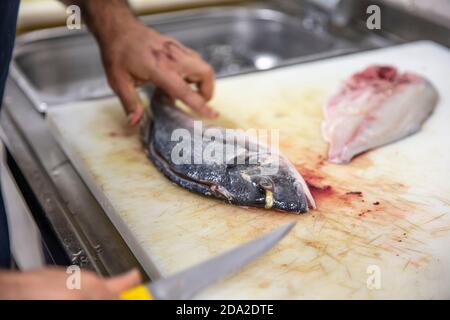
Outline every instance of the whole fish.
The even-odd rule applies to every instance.
[[[168,178],[180,186],[194,192],[226,201],[233,204],[245,207],[257,207],[299,213],[307,212],[310,207],[315,209],[315,204],[307,185],[301,175],[289,161],[272,148],[237,130],[218,128],[204,128],[198,129],[198,122],[187,113],[175,106],[174,101],[160,90],[156,90],[151,99],[151,107],[147,110],[141,125],[141,137],[148,157],[159,170]]]
[[[353,75],[346,81],[336,94],[331,97],[325,107],[322,128],[323,137],[329,144],[328,158],[333,163],[347,163],[356,155],[370,149],[401,139],[418,131],[424,122],[430,115],[435,107],[438,97],[437,91],[429,81],[419,75],[409,72],[399,73],[395,67],[375,65],[369,67],[364,70]]]

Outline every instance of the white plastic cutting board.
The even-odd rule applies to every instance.
[[[302,215],[286,214],[256,209],[247,210],[191,193],[169,182],[146,158],[135,130],[125,128],[125,117],[117,100],[113,98],[72,104],[50,110],[48,116],[52,131],[143,265],[152,276],[167,275],[209,258],[291,221],[299,221],[294,230],[272,250],[237,273],[205,290],[199,298],[427,298],[450,298],[450,51],[431,42],[419,42],[401,46],[219,80],[215,97],[211,104],[221,112],[219,124],[227,127],[280,129],[281,151],[293,162],[313,188],[319,210]],[[427,77],[437,88],[440,95],[438,107],[420,133],[398,142],[364,154],[348,165],[333,165],[325,162],[326,146],[320,135],[322,108],[327,98],[339,85],[341,81],[354,72],[374,63],[392,64],[403,70],[415,71]]]

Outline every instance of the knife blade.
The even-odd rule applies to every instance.
[[[171,299],[176,300],[190,299],[196,294],[216,281],[236,271],[269,250],[285,236],[295,226],[296,222],[292,222],[280,228],[228,251],[223,254],[206,261],[182,271],[166,278],[160,279],[137,287],[121,294],[121,298],[125,300]]]

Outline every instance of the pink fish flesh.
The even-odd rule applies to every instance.
[[[356,155],[373,148],[401,139],[418,131],[434,109],[438,99],[438,93],[432,84],[424,78],[416,74],[408,72],[399,73],[396,68],[389,66],[381,66],[375,65],[353,75],[347,79],[337,93],[330,98],[324,110],[324,119],[322,125],[322,135],[329,144],[328,157],[329,161],[336,163],[347,163]]]

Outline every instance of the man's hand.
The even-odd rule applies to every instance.
[[[208,117],[214,117],[218,114],[207,105],[213,94],[215,76],[212,67],[208,64],[195,52],[185,47],[175,40],[160,34],[144,25],[134,17],[125,0],[94,1],[80,0],[62,0],[80,6],[84,19],[97,40],[100,47],[103,62],[110,86],[119,97],[128,115],[129,125],[135,125],[141,119],[143,108],[135,87],[146,82],[150,82],[164,90],[174,99],[179,99],[199,114]],[[197,90],[192,89],[191,83],[195,85]]]
[[[103,279],[91,272],[85,271],[81,271],[81,284],[80,289],[67,289],[66,282],[69,276],[63,269],[57,268],[47,268],[45,269],[23,273],[8,271],[0,271],[0,299],[13,299],[46,300],[96,300],[101,299],[106,300],[119,299],[119,294],[140,284],[141,280],[139,272],[134,270],[119,276],[108,279]]]
[[[139,22],[133,21],[124,26],[118,34],[110,36],[107,42],[102,42],[101,49],[104,64],[110,86],[119,97],[129,117],[129,124],[134,125],[140,120],[143,110],[139,96],[134,87],[148,81],[161,88],[174,99],[179,99],[199,114],[209,117],[213,117],[217,114],[207,106],[206,102],[210,100],[213,94],[214,72],[212,68],[200,58],[198,54],[185,47],[173,39],[164,36],[148,28]],[[197,85],[198,91],[193,90],[190,83]]]

